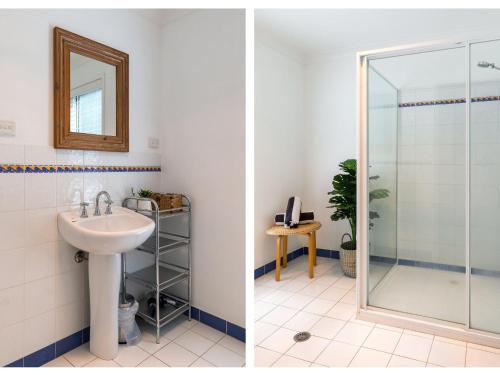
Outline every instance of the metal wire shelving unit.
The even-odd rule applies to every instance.
[[[187,196],[182,195],[182,207],[164,210],[160,210],[156,201],[149,198],[128,197],[123,200],[121,205],[151,218],[155,223],[155,230],[147,241],[134,250],[150,254],[154,257],[154,264],[145,268],[130,273],[126,271],[126,256],[123,252],[122,261],[122,287],[123,299],[126,300],[126,279],[143,286],[154,293],[156,300],[156,310],[153,315],[148,307],[147,297],[139,301],[139,309],[137,313],[143,320],[156,327],[156,342],[160,343],[160,329],[177,317],[187,312],[190,321],[191,318],[191,202]],[[182,215],[188,216],[185,222],[187,226],[182,234],[174,232],[169,226],[168,221]],[[187,256],[186,267],[175,263],[168,258],[176,251],[185,251]],[[173,293],[168,289],[184,281],[187,286],[187,299]],[[152,210],[138,208],[140,201],[151,202]],[[171,304],[160,305],[160,296],[166,297],[171,301],[175,301],[175,306]]]

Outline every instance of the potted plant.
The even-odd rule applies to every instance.
[[[351,234],[345,233],[342,237],[342,243],[340,246],[340,258],[341,266],[345,275],[356,278],[356,185],[357,163],[355,159],[349,159],[338,164],[343,173],[338,174],[334,176],[332,182],[333,190],[327,193],[331,196],[329,200],[330,206],[327,208],[335,208],[335,212],[330,217],[332,221],[337,221],[347,219],[351,228]],[[369,201],[385,198],[389,196],[389,191],[386,189],[376,189],[369,192]],[[370,211],[369,215],[371,220],[380,217],[376,212]],[[376,180],[380,176],[370,176],[369,180]],[[345,236],[350,239],[344,242]],[[370,223],[371,228],[374,223]]]
[[[151,201],[147,200],[138,200],[137,203],[137,208],[140,210],[152,210],[152,206]],[[140,189],[138,192],[138,196],[141,198],[150,198],[153,196],[153,192],[151,190],[145,189]]]

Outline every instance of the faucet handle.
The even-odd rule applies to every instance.
[[[87,210],[87,206],[89,206],[89,203],[87,202],[81,202],[80,204],[81,210],[82,208],[80,217],[83,218],[87,218],[88,216]]]
[[[105,211],[105,215],[108,215],[112,214],[111,206],[113,202],[114,203],[111,199],[106,199],[105,203],[107,204],[106,210]]]

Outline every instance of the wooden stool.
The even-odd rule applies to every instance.
[[[276,262],[275,277],[276,281],[280,281],[280,267],[281,249],[283,249],[283,267],[286,268],[287,264],[287,240],[289,235],[306,235],[308,238],[308,263],[309,277],[314,278],[314,267],[316,264],[316,231],[321,228],[321,223],[315,220],[314,222],[300,225],[295,228],[285,228],[284,226],[274,225],[266,230],[266,234],[277,236],[276,241]]]

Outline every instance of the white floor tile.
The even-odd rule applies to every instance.
[[[309,367],[311,363],[303,360],[285,355],[284,355],[278,359],[272,366],[273,367]]]
[[[329,300],[333,302],[337,302],[343,298],[348,292],[348,290],[340,288],[335,287],[335,284],[334,284],[324,291],[319,295],[319,298]]]
[[[302,311],[300,311],[282,326],[286,328],[297,331],[308,331],[316,322],[320,320],[321,317],[322,316]]]
[[[388,365],[388,367],[426,367],[426,363],[424,362],[419,361],[399,356],[393,355],[392,355]]]
[[[435,340],[433,342],[428,360],[428,362],[441,366],[448,367],[461,367],[465,366],[466,347],[442,341]]]
[[[149,353],[146,352],[137,346],[133,346],[119,345],[118,356],[113,360],[123,367],[135,367],[147,358],[149,357]]]
[[[351,319],[355,314],[356,309],[355,306],[348,304],[341,303],[339,302],[330,310],[325,314],[329,317],[347,321]]]
[[[89,343],[86,343],[76,348],[71,351],[64,354],[64,356],[72,365],[76,367],[80,367],[84,366],[94,360],[97,357],[91,353],[90,354]]]
[[[154,356],[171,367],[187,367],[193,363],[198,357],[193,353],[173,342],[171,342],[159,351],[154,354]]]
[[[281,326],[282,325],[293,317],[298,311],[298,310],[288,308],[279,306],[273,310],[260,319],[260,321],[265,322],[272,324]]]
[[[308,285],[312,282],[308,280],[292,280],[292,281],[283,286],[281,289],[286,291],[293,292],[298,292],[302,290]]]
[[[287,355],[304,360],[309,362],[313,362],[328,345],[331,341],[319,337],[311,336],[307,341],[295,343],[286,353]]]
[[[92,361],[84,366],[85,367],[120,367],[118,363],[117,363],[112,360],[105,360],[98,358],[97,358]]]
[[[358,351],[360,347],[340,342],[332,341],[314,362],[324,366],[331,367],[348,367],[348,366]]]
[[[224,333],[202,323],[200,323],[192,327],[191,331],[196,333],[214,342],[216,342],[223,338],[225,335]]]
[[[259,346],[258,346],[256,347],[255,348],[255,366],[258,367],[270,367],[277,359],[281,357],[282,354]]]
[[[168,366],[157,358],[151,355],[137,366],[138,367],[168,367]]]
[[[259,320],[260,319],[271,311],[275,308],[276,308],[276,305],[269,303],[268,303],[261,301],[257,301],[255,304],[255,308],[254,312],[255,316],[255,320]]]
[[[331,301],[323,299],[317,298],[310,303],[305,307],[304,306],[303,311],[309,312],[311,313],[323,315],[327,313],[334,305],[335,303]]]
[[[309,331],[312,335],[329,339],[333,339],[343,327],[347,323],[344,321],[327,317],[323,317],[318,321],[314,325]]]
[[[198,358],[197,360],[190,365],[190,367],[215,367],[214,365],[207,361],[202,358]]]
[[[344,276],[345,277],[341,277],[338,281],[333,284],[336,288],[346,289],[349,290],[355,287],[356,281],[356,280],[357,279]]]
[[[466,361],[466,367],[500,367],[500,354],[475,349],[471,348],[467,348]]]
[[[391,355],[387,353],[378,351],[372,349],[364,348],[362,347],[358,352],[352,361],[349,367],[386,367],[389,362]]]
[[[73,367],[71,363],[62,356],[60,356],[49,362],[43,365],[42,367]]]
[[[348,304],[356,305],[356,296],[355,291],[349,291],[339,302],[343,303]]]
[[[365,340],[368,336],[372,329],[371,327],[364,325],[347,322],[346,324],[337,335],[335,338],[336,341],[344,342],[352,345],[361,346]]]
[[[363,345],[364,347],[372,349],[389,353],[393,353],[399,340],[401,333],[396,332],[382,329],[375,327],[365,341]]]
[[[245,343],[230,336],[226,335],[225,337],[218,342],[218,344],[223,346],[244,357],[245,357]]]
[[[272,324],[259,321],[255,323],[255,344],[257,345],[259,344],[273,333],[281,327]]]
[[[411,335],[403,333],[393,354],[421,361],[426,362],[431,348],[432,343],[432,339],[424,337]]]
[[[315,298],[313,297],[304,295],[297,293],[292,293],[291,297],[288,298],[288,299],[281,303],[281,306],[299,310],[303,308],[308,304]]]
[[[281,353],[285,353],[295,342],[292,337],[298,332],[284,328],[280,328],[266,339],[260,343],[260,346],[273,351]]]
[[[156,335],[154,335],[150,332],[144,330],[141,334],[141,338],[137,345],[142,349],[149,353],[149,354],[153,354],[162,348],[171,341],[164,336],[161,336],[159,345],[156,342]]]
[[[214,342],[192,331],[188,331],[176,339],[175,338],[174,342],[197,355],[200,356],[206,352],[209,348],[215,344]]]
[[[271,293],[260,299],[261,301],[278,305],[280,304],[292,296],[294,294],[291,292],[285,291],[278,289],[279,290],[275,290]]]
[[[242,367],[245,363],[244,357],[239,355],[232,351],[218,344],[216,344],[209,349],[202,357],[204,359],[218,367]]]
[[[315,282],[312,282],[299,291],[299,293],[305,295],[313,297],[317,297],[329,287],[327,285]]]
[[[161,334],[161,336],[166,338],[167,340],[171,341],[175,339],[186,332],[188,329],[180,323],[177,324],[173,323],[175,324],[170,324],[166,325],[164,329],[162,329]]]

